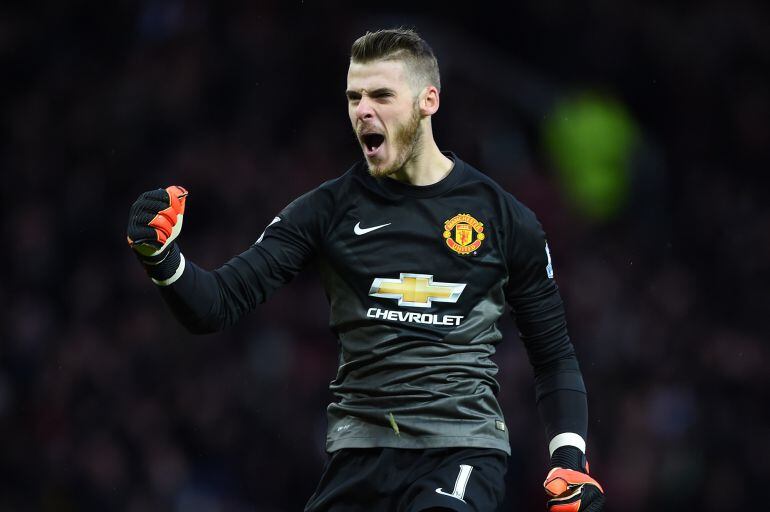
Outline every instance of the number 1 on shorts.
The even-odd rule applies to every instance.
[[[437,488],[435,492],[437,493],[455,498],[465,503],[464,496],[469,478],[474,467],[467,465],[460,465],[460,471],[456,480],[452,493],[443,492],[442,488]]]

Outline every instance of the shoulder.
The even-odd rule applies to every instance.
[[[504,188],[488,175],[464,161],[463,163],[468,181],[477,185],[481,185],[496,197],[511,222],[527,226],[539,226],[539,223],[534,212],[517,198],[514,194]]]
[[[359,173],[360,163],[359,161],[348,168],[344,173],[337,177],[323,182],[318,188],[331,193],[338,192],[347,188]]]
[[[353,179],[356,173],[357,164],[350,168],[343,174],[335,178],[323,182],[315,188],[306,192],[290,202],[286,208],[289,209],[306,206],[316,208],[324,206],[332,206],[342,198],[344,198],[349,190]]]

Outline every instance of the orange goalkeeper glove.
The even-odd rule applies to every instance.
[[[158,189],[142,193],[131,207],[128,221],[127,234],[128,244],[140,255],[146,257],[156,257],[165,251],[181,231],[186,198],[189,193],[181,186],[170,186],[165,189]]]
[[[568,469],[557,466],[550,470],[543,485],[547,494],[551,497],[547,504],[547,511],[552,512],[598,512],[603,510],[605,499],[604,492],[600,484],[588,474],[588,465],[581,451],[580,456],[581,461],[576,469]],[[571,446],[559,448],[557,451],[566,449],[579,450]]]
[[[173,243],[181,231],[186,199],[188,192],[181,186],[170,186],[165,189],[158,189],[142,193],[131,207],[128,220],[127,235],[128,244],[135,252],[148,274],[155,284],[165,286],[172,283],[181,276],[184,269],[184,259],[177,244]]]

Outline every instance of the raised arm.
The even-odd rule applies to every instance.
[[[284,209],[269,225],[265,231],[251,247],[215,270],[207,271],[186,260],[175,240],[180,232],[188,192],[181,187],[173,186],[143,193],[131,208],[128,225],[128,240],[152,280],[159,288],[162,296],[177,319],[193,333],[210,333],[226,328],[264,301],[280,286],[288,282],[315,256],[321,245],[324,217],[315,203],[322,193],[317,190],[300,197]]]

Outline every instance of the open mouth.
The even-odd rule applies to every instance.
[[[385,139],[384,135],[377,133],[370,133],[361,135],[361,140],[364,146],[367,156],[373,156],[382,145]]]

